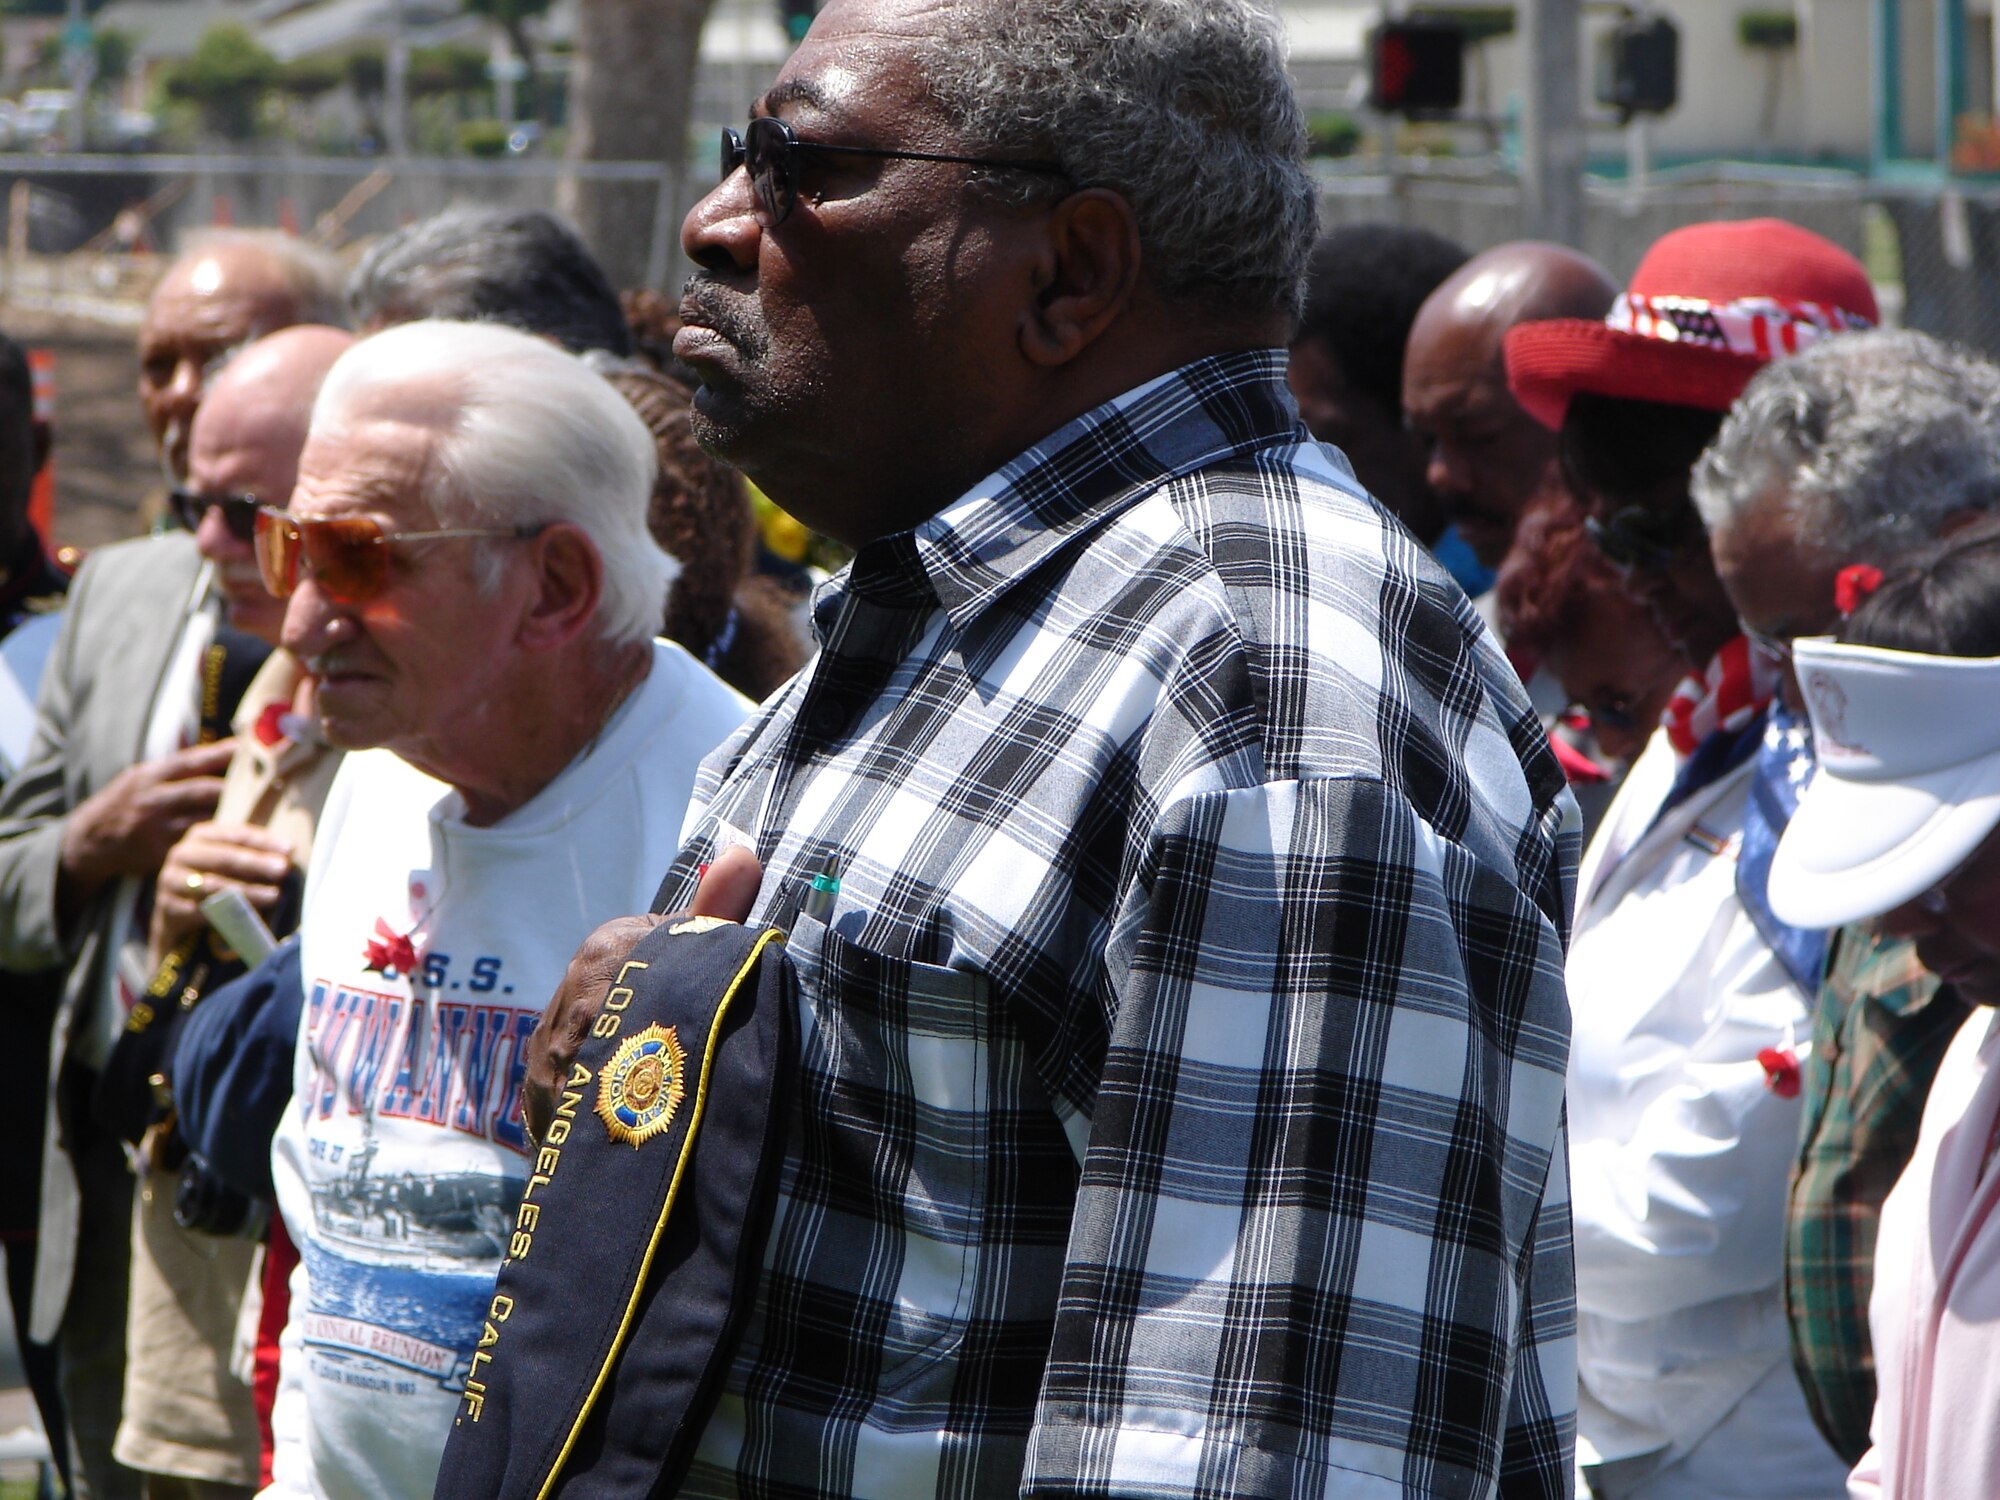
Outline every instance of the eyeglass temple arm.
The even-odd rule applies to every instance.
[[[376,540],[383,543],[391,543],[404,540],[424,540],[473,537],[490,538],[531,539],[547,529],[549,522],[518,523],[511,527],[483,527],[451,528],[382,534]]]
[[[876,158],[1008,168],[1065,176],[1065,170],[1059,163],[1016,159],[994,159],[881,148],[856,147],[796,141],[792,149],[801,151],[862,156]]]
[[[424,531],[379,534],[374,540],[380,543],[389,543],[401,540],[423,540],[459,537],[506,537],[514,539],[531,539],[547,529],[550,522],[518,523],[512,527],[452,528]],[[274,521],[289,523],[296,529],[303,530],[298,520],[281,508],[261,505],[259,515],[269,515]]]

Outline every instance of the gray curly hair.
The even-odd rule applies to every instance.
[[[1952,513],[1992,508],[2000,498],[2000,367],[1956,346],[1910,330],[1846,334],[1766,367],[1750,382],[1693,472],[1691,490],[1703,520],[1713,534],[1778,485],[1784,506],[1826,547],[1845,554],[1887,559],[1934,539]]]
[[[1120,193],[1134,210],[1148,277],[1163,296],[1196,306],[1300,315],[1305,267],[1316,235],[1316,193],[1305,166],[1305,122],[1285,67],[1282,29],[1274,12],[1255,0],[971,0],[922,60],[931,93],[977,151],[1054,159],[1075,187],[1104,187]],[[1028,202],[1051,188],[1025,174],[989,174],[981,186]]]

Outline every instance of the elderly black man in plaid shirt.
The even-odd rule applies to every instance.
[[[663,909],[755,861],[738,916],[796,911],[802,884],[838,859],[838,898],[791,928],[803,996],[799,1099],[749,1324],[682,1494],[1556,1496],[1571,1491],[1575,1319],[1561,1113],[1569,1026],[1562,971],[1576,852],[1572,803],[1516,677],[1455,586],[1296,420],[1282,361],[1315,222],[1301,127],[1273,21],[1247,0],[834,0],[724,154],[725,179],[688,217],[689,282],[676,352],[700,374],[696,433],[805,521],[859,548],[813,606],[820,655],[707,765]],[[546,1088],[641,919],[598,933],[552,1004],[532,1082]]]

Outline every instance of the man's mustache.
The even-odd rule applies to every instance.
[[[748,357],[758,357],[768,352],[768,338],[754,310],[740,294],[728,289],[714,276],[697,272],[685,281],[680,307],[682,322],[711,329]]]

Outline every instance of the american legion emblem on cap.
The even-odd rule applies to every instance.
[[[686,1092],[685,1081],[686,1055],[674,1027],[651,1024],[624,1040],[601,1072],[596,1110],[614,1142],[628,1142],[635,1148],[668,1129]]]

